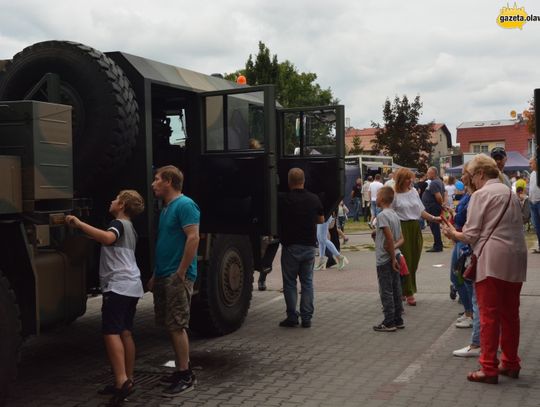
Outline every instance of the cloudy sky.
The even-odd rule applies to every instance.
[[[329,87],[345,106],[351,125],[358,128],[369,127],[371,121],[382,121],[382,106],[386,98],[406,94],[412,99],[419,93],[424,104],[423,119],[446,123],[455,140],[456,126],[465,121],[507,119],[511,110],[524,111],[535,87],[540,87],[540,55],[537,44],[540,37],[540,22],[529,22],[521,29],[503,29],[496,24],[496,16],[507,1],[489,0],[418,0],[414,1],[366,0],[248,0],[197,0],[85,0],[60,1],[56,0],[0,0],[0,59],[8,59],[23,48],[36,42],[53,39],[79,41],[103,51],[123,51],[206,73],[231,72],[243,67],[249,53],[256,54],[258,41],[263,41],[280,61],[289,59],[302,71],[315,72],[323,89]],[[516,1],[529,14],[540,15],[540,1]]]

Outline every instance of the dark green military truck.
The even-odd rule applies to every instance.
[[[192,328],[205,334],[220,335],[240,328],[250,305],[254,270],[269,272],[279,242],[277,194],[287,189],[287,171],[294,166],[304,168],[307,180],[306,187],[320,196],[328,214],[343,197],[344,171],[344,107],[336,106],[284,109],[276,104],[273,85],[250,87],[121,52],[102,53],[81,43],[49,41],[30,46],[0,64],[0,393],[13,374],[21,338],[33,334],[48,326],[70,322],[85,313],[87,295],[99,292],[98,270],[99,248],[94,241],[64,226],[65,214],[73,213],[94,225],[104,227],[108,222],[108,204],[120,189],[137,189],[147,201],[147,210],[134,221],[138,234],[137,259],[145,283],[152,274],[156,228],[160,204],[153,196],[151,186],[154,169],[167,164],[177,165],[185,174],[184,192],[199,204],[201,211],[201,241],[199,249],[199,275],[192,307]]]

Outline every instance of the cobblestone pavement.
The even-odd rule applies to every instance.
[[[522,374],[518,380],[501,377],[497,386],[466,382],[466,373],[478,366],[476,360],[452,357],[451,351],[469,344],[470,330],[454,328],[454,321],[463,307],[449,299],[449,248],[442,253],[423,253],[418,274],[419,284],[418,307],[406,307],[406,329],[393,333],[375,333],[371,326],[383,319],[378,296],[373,252],[369,250],[370,241],[367,233],[351,236],[349,250],[344,251],[351,261],[346,270],[339,272],[333,268],[315,273],[316,311],[311,329],[277,327],[284,315],[284,302],[280,293],[281,277],[278,263],[268,278],[268,291],[255,291],[251,309],[244,326],[235,333],[219,338],[192,338],[192,360],[199,383],[195,391],[172,399],[161,398],[160,376],[171,369],[163,365],[173,357],[166,334],[154,327],[150,294],[146,295],[138,307],[135,332],[138,355],[136,370],[137,390],[124,405],[129,406],[377,406],[540,406],[540,311],[540,255],[529,255],[529,274],[522,295],[522,332],[520,354],[523,360]],[[100,334],[100,297],[88,301],[88,313],[69,327],[60,328],[28,340],[24,346],[18,380],[14,387],[7,406],[102,406],[107,399],[97,395],[95,390],[111,381]]]

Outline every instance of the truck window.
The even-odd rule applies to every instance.
[[[336,118],[334,110],[319,110],[303,112],[285,113],[283,126],[284,136],[284,155],[289,156],[311,156],[316,155],[335,156],[336,152]]]
[[[182,109],[178,115],[167,115],[167,119],[170,121],[171,134],[169,138],[169,144],[172,145],[184,146],[187,136],[185,122],[185,110]]]
[[[223,96],[210,96],[206,98],[206,151],[219,151],[224,150],[224,144],[225,136],[223,124]]]
[[[264,149],[264,126],[265,120],[262,102],[264,96],[262,92],[253,92],[249,94],[240,94],[213,96],[206,97],[206,124],[207,128],[206,137],[206,151],[219,151],[260,150]]]

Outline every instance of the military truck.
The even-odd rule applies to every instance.
[[[134,221],[139,237],[136,253],[144,284],[152,274],[156,229],[161,203],[153,197],[151,186],[154,169],[171,163],[182,169],[185,175],[184,192],[198,203],[201,210],[199,270],[192,307],[192,329],[210,335],[222,335],[238,329],[246,317],[251,299],[254,271],[269,272],[279,243],[277,203],[278,192],[287,190],[287,171],[293,167],[303,167],[307,178],[306,187],[320,196],[328,214],[343,197],[344,173],[344,107],[340,105],[286,110],[276,103],[274,86],[247,86],[122,52],[103,53],[83,44],[63,41],[46,41],[29,46],[9,60],[0,62],[0,286],[0,392],[13,374],[21,337],[38,334],[48,326],[70,323],[85,313],[87,296],[99,292],[98,270],[99,248],[95,242],[63,225],[65,215],[72,213],[101,228],[109,222],[108,206],[120,189],[137,189],[147,201],[147,210]]]

